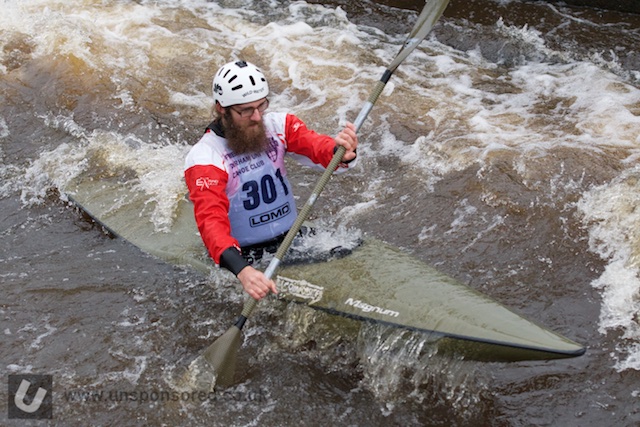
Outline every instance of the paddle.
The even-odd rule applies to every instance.
[[[233,326],[206,349],[201,357],[207,364],[197,359],[191,364],[200,370],[207,367],[212,368],[215,374],[215,384],[223,386],[231,385],[234,378],[237,352],[241,344],[241,331],[246,321],[256,307],[258,301],[250,297],[245,303],[241,314]],[[403,46],[374,88],[365,104],[354,122],[357,132],[361,127],[391,76],[400,64],[419,44],[430,32],[448,4],[449,0],[432,0],[427,2]],[[329,164],[317,183],[311,195],[299,213],[297,218],[281,244],[275,256],[269,264],[265,272],[267,278],[272,278],[303,223],[308,217],[314,204],[340,162],[346,150],[342,145],[337,150]]]

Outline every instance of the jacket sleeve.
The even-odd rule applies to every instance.
[[[302,120],[292,114],[287,114],[286,119],[285,132],[285,136],[287,143],[287,152],[298,154],[298,161],[309,166],[318,165],[325,169],[332,159],[337,146],[334,139],[327,135],[320,134],[308,128]],[[348,164],[341,163],[337,169],[347,168],[355,165],[355,161]],[[310,160],[312,164],[301,160],[299,156],[304,156]]]
[[[220,257],[225,250],[232,247],[239,248],[238,241],[231,236],[231,228],[228,216],[229,206],[229,201],[225,191],[228,178],[228,173],[212,165],[202,165],[196,164],[185,170],[185,179],[189,192],[189,197],[193,204],[196,223],[202,239],[210,255],[216,264],[220,264]]]

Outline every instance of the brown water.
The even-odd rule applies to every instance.
[[[632,14],[525,1],[453,1],[431,37],[401,65],[361,132],[360,167],[332,181],[314,215],[317,219],[386,240],[527,316],[587,346],[586,355],[570,360],[503,364],[440,358],[424,350],[421,336],[341,319],[275,301],[264,303],[247,325],[237,385],[206,397],[181,394],[174,377],[234,321],[243,299],[235,283],[163,263],[105,232],[61,197],[66,183],[81,170],[91,168],[96,175],[139,174],[152,200],[168,202],[158,213],[158,225],[171,220],[171,198],[180,192],[181,157],[207,124],[211,73],[233,54],[260,63],[272,80],[271,109],[293,109],[313,127],[329,133],[354,116],[410,28],[423,2],[164,1],[114,2],[36,0],[3,2],[0,45],[0,190],[0,275],[3,293],[1,358],[5,374],[52,374],[54,383],[53,420],[27,421],[2,417],[2,425],[221,425],[631,426],[640,424],[639,230],[640,66],[640,16]],[[292,164],[289,171],[303,201],[318,175]],[[8,402],[7,387],[1,387],[0,401]],[[106,146],[111,156],[95,157]]]

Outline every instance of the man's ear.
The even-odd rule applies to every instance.
[[[214,106],[215,110],[218,114],[222,116],[224,113],[224,107],[222,107],[220,103],[216,101]]]

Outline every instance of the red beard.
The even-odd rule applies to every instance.
[[[236,123],[233,118],[231,109],[230,108],[225,111],[222,121],[224,128],[225,137],[229,147],[235,154],[242,154],[257,153],[265,151],[268,146],[266,132],[262,120],[257,122],[248,120],[240,123]]]

